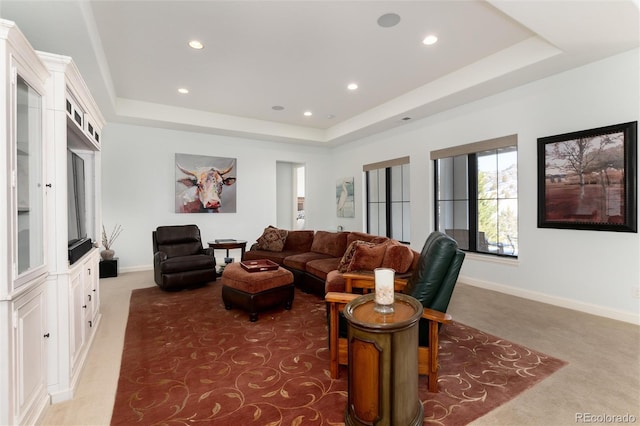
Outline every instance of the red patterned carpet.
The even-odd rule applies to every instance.
[[[158,287],[135,290],[132,294],[120,375],[111,424],[116,425],[316,425],[341,425],[346,401],[346,368],[342,368],[339,380],[330,379],[325,304],[320,298],[296,291],[292,311],[280,309],[262,314],[256,323],[248,322],[248,315],[239,310],[226,311],[221,300],[221,285],[215,284],[203,288],[175,293],[162,292]],[[440,392],[436,394],[426,392],[426,379],[420,379],[420,398],[424,406],[425,424],[457,425],[469,423],[534,385],[563,366],[564,362],[487,334],[459,323],[452,323],[441,330]]]

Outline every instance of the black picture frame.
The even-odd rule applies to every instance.
[[[627,232],[637,233],[637,121],[557,135],[538,138],[538,227],[568,229]]]

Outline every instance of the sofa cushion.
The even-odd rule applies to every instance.
[[[413,260],[408,272],[411,272],[415,270],[418,266],[420,262],[420,253],[412,249],[413,256]]]
[[[168,244],[158,244],[158,251],[166,254],[168,258],[188,256],[197,255],[201,253],[203,249],[201,242],[182,242],[184,243]]]
[[[215,269],[215,259],[211,256],[202,254],[198,255],[180,256],[169,258],[160,263],[160,270],[162,274],[168,274],[185,272],[203,269]]]
[[[179,225],[175,226],[159,226],[154,233],[155,242],[154,247],[158,251],[165,253],[168,258],[200,254],[203,248],[199,228],[195,225]]]
[[[380,244],[366,243],[355,245],[355,250],[346,272],[354,271],[367,270],[371,271],[381,266],[385,253],[387,244],[385,243]]]
[[[186,243],[192,243],[194,242],[201,243],[201,237],[199,229],[196,225],[176,225],[174,226],[161,226],[156,229],[156,240],[158,245],[168,245]]]
[[[302,252],[306,252],[311,251],[311,247],[314,237],[315,232],[312,230],[292,230],[288,231],[283,250],[288,251]]]
[[[328,292],[345,292],[345,280],[343,274],[337,270],[333,270],[327,273],[325,284],[325,294]]]
[[[258,260],[267,259],[277,263],[282,266],[285,258],[292,255],[297,254],[297,252],[284,250],[279,252],[268,251],[255,248],[245,252],[242,260]]]
[[[263,233],[257,240],[258,248],[262,250],[277,252],[279,252],[283,250],[288,233],[288,231],[270,226],[265,228]]]
[[[332,271],[337,269],[337,266],[341,258],[327,258],[325,259],[320,259],[312,260],[306,263],[305,270],[309,273],[322,280],[326,279],[328,273]]]
[[[306,271],[306,264],[310,261],[318,259],[323,259],[332,258],[332,256],[320,253],[312,252],[307,252],[305,253],[301,253],[289,256],[284,259],[284,266],[302,271]]]
[[[392,240],[387,244],[385,253],[382,262],[381,267],[394,269],[398,273],[404,273],[408,271],[413,263],[414,255],[410,247],[406,246],[395,240]]]
[[[371,242],[376,244],[384,242],[390,239],[383,236],[379,236],[356,231],[353,231],[348,233],[347,240],[347,246],[354,242],[358,240],[367,242]]]
[[[344,254],[340,260],[338,264],[337,270],[340,272],[347,272],[347,270],[355,252],[357,245],[362,244],[371,245],[375,245],[366,241],[360,240],[353,240],[348,246]]]
[[[341,257],[345,252],[347,245],[347,238],[348,232],[339,232],[317,231],[314,236],[314,239],[311,247],[311,251],[314,252],[328,255],[331,257]]]

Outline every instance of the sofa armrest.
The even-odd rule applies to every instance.
[[[210,247],[206,247],[208,248],[204,248],[201,250],[201,254],[202,254],[214,257],[215,260],[214,249]]]
[[[329,303],[347,304],[354,299],[361,295],[348,293],[332,292],[328,292],[325,296],[325,301]]]
[[[166,253],[161,251],[157,251],[159,252],[154,253],[154,265],[159,265],[167,259],[168,257]]]
[[[452,322],[452,316],[449,314],[434,310],[428,308],[424,308],[423,311],[422,317],[431,321],[434,321],[438,323],[448,323]]]
[[[339,342],[339,314],[349,302],[361,296],[357,294],[334,292],[328,292],[325,296],[325,300],[327,304],[327,311],[329,323],[329,340],[330,364],[330,374],[332,378],[338,378]]]
[[[345,281],[345,292],[352,293],[354,288],[362,289],[365,294],[370,292],[375,289],[375,277],[373,271],[369,272],[348,272],[343,274]],[[404,289],[407,283],[407,280],[403,278],[394,278],[394,290],[400,292]]]

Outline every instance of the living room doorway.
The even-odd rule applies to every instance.
[[[301,163],[283,162],[278,161],[276,165],[277,171],[276,194],[277,202],[276,204],[277,226],[284,229],[304,229],[305,225],[305,165]]]

